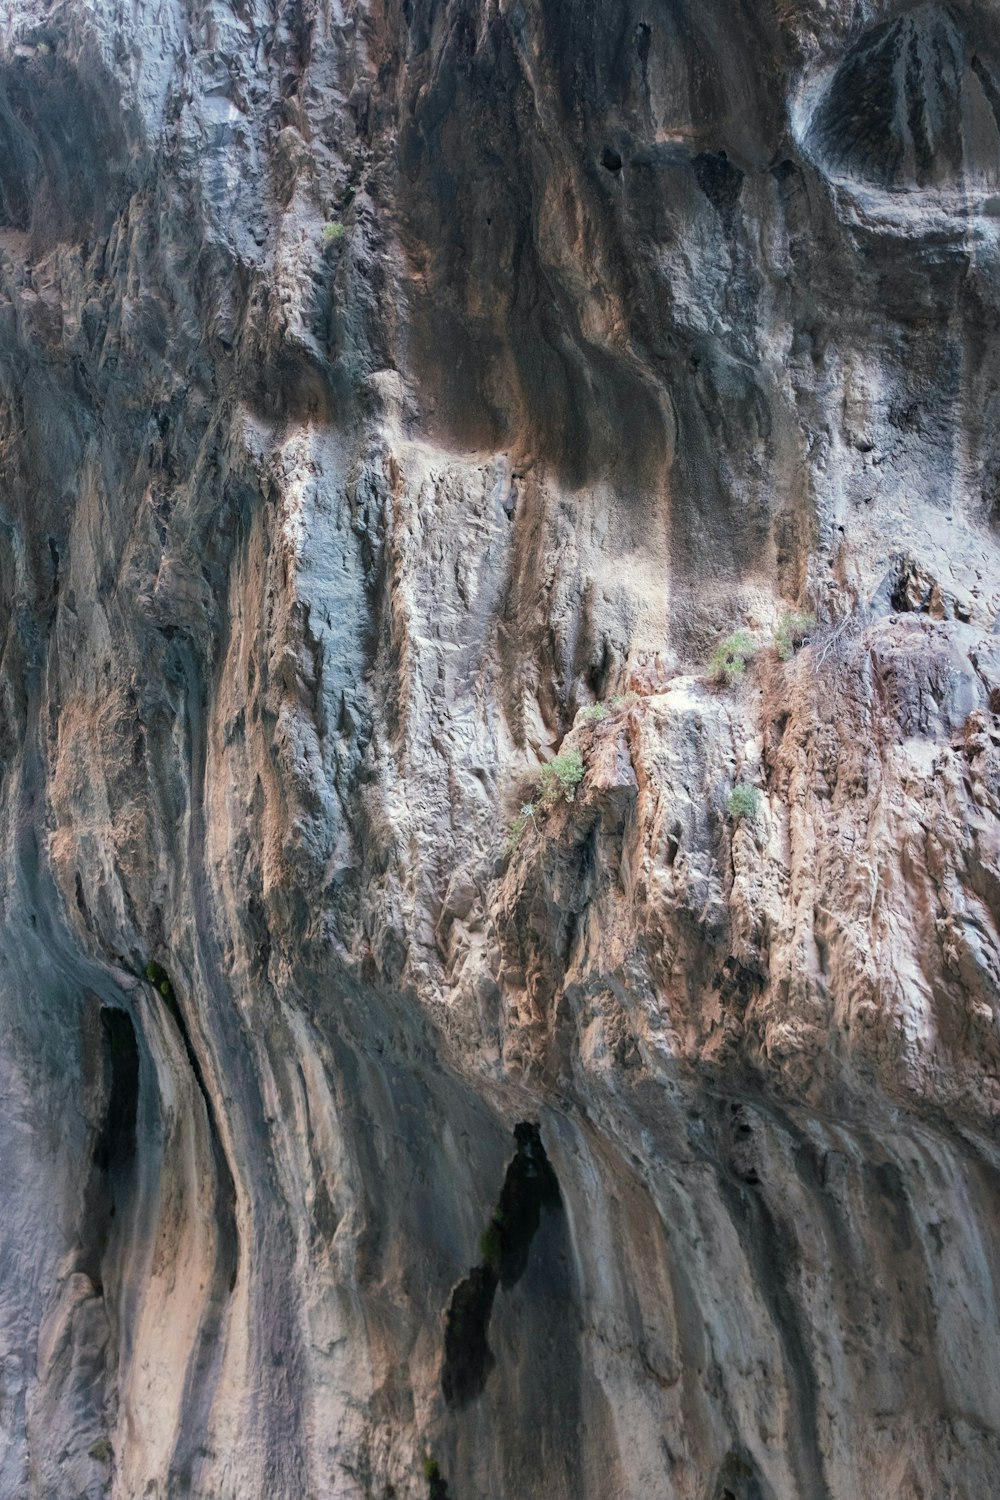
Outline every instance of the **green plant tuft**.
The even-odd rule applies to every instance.
[[[759,792],[753,787],[740,785],[732,789],[728,797],[727,804],[730,816],[735,820],[740,820],[744,818],[756,819],[760,811],[761,801]]]
[[[613,711],[619,711],[637,704],[640,700],[639,695],[637,692],[631,690],[623,694],[618,694],[612,697],[611,702],[611,707]]]
[[[163,998],[168,1008],[180,1025],[180,1012],[172,982],[168,973],[163,967],[151,959],[145,967],[145,977],[152,986]]]
[[[93,1460],[97,1462],[106,1462],[111,1458],[113,1450],[110,1442],[107,1437],[101,1437],[92,1444],[88,1451],[88,1456]]]
[[[145,970],[145,976],[149,983],[162,994],[165,998],[170,999],[173,993],[172,985],[166,970],[154,961],[150,960],[147,964]]]
[[[325,247],[344,240],[346,234],[346,228],[341,222],[332,221],[324,224],[322,230],[322,240]]]
[[[428,1481],[440,1478],[440,1467],[436,1459],[430,1455],[426,1455],[423,1460],[423,1470],[424,1476]]]
[[[514,853],[519,846],[525,833],[534,820],[535,812],[535,805],[533,801],[523,804],[512,823],[504,845],[505,852],[508,856]]]
[[[792,610],[785,613],[775,633],[774,642],[778,655],[782,661],[789,661],[796,650],[806,639],[817,623],[815,614],[808,611]]]
[[[758,645],[748,632],[741,630],[728,635],[720,644],[713,655],[710,665],[711,674],[716,681],[727,684],[742,681],[746,674],[747,668],[758,650]]]
[[[563,798],[568,802],[574,799],[576,788],[584,776],[584,767],[582,757],[578,750],[574,749],[556,756],[540,769],[538,780],[541,805],[548,806]]]
[[[524,803],[513,821],[504,844],[504,854],[509,857],[519,846],[529,826],[534,822],[538,809],[549,807],[561,799],[572,802],[577,787],[584,775],[584,765],[580,750],[573,749],[556,756],[539,770],[537,776],[538,800]]]
[[[604,704],[600,702],[597,702],[587,705],[580,710],[577,716],[581,722],[599,722],[603,720],[607,717],[607,711]]]

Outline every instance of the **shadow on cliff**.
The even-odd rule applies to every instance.
[[[92,235],[103,236],[126,199],[125,176],[130,156],[113,80],[99,68],[93,78],[65,61],[62,42],[56,33],[45,31],[0,68],[0,228],[26,233],[32,255],[41,253],[60,240],[79,240]]]

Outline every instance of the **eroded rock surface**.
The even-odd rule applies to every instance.
[[[1000,8],[995,4],[583,0],[16,1],[0,21],[0,1207],[0,1497],[410,1500],[979,1500],[1000,1490],[1000,341]],[[758,647],[742,680],[712,680],[711,652],[734,629]],[[538,797],[538,767],[576,752],[583,779]]]

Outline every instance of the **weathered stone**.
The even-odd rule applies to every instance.
[[[582,0],[210,0],[16,2],[0,22],[0,1152],[0,1499],[308,1500],[846,1500],[894,1494],[971,1500],[1000,1491],[1000,421],[1000,10],[996,4]],[[713,682],[711,653],[736,629],[752,640],[742,681]],[[539,797],[540,765],[576,750],[584,774]],[[790,610],[801,612],[789,661],[774,643]]]

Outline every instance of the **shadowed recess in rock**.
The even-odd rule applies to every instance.
[[[432,1458],[427,1458],[424,1463],[424,1473],[427,1483],[427,1492],[428,1500],[455,1500],[455,1496],[450,1496],[448,1484],[441,1472],[438,1462]]]
[[[102,1068],[106,1089],[106,1105],[91,1157],[92,1166],[85,1196],[86,1210],[83,1221],[78,1268],[86,1273],[96,1288],[102,1289],[104,1280],[103,1263],[116,1218],[120,1220],[136,1154],[139,1089],[139,1056],[137,1039],[130,1017],[122,1010],[102,1006],[100,1013]]]
[[[970,47],[963,28],[949,8],[926,3],[904,15],[875,27],[854,46],[837,70],[810,130],[810,145],[834,172],[887,188],[940,187],[983,178],[996,182],[1000,136],[998,132],[996,70]]]
[[[562,1207],[559,1187],[536,1126],[522,1121],[514,1130],[517,1148],[506,1174],[498,1205],[479,1243],[483,1259],[455,1289],[447,1312],[442,1390],[448,1405],[464,1406],[481,1393],[495,1361],[488,1343],[489,1324],[497,1289],[514,1287],[526,1269],[530,1247],[537,1231],[543,1208],[553,1211]]]
[[[753,1461],[746,1452],[731,1453],[725,1461],[720,1472],[713,1500],[770,1500],[770,1491],[764,1487]]]
[[[136,1125],[139,1091],[139,1055],[135,1032],[130,1017],[123,1011],[104,1006],[101,1011],[101,1023],[106,1053],[110,1064],[110,1090],[104,1124],[94,1148],[93,1159],[95,1167],[112,1177],[124,1174],[132,1163],[136,1148]]]
[[[0,227],[28,232],[38,247],[81,236],[112,221],[126,155],[122,128],[113,110],[113,87],[99,72],[95,78],[68,68],[52,43],[40,39],[30,56],[19,56],[13,64],[0,68]]]

